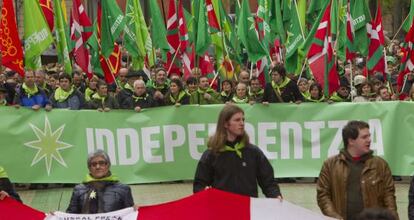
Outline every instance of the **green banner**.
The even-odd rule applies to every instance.
[[[79,183],[87,172],[86,161],[88,152],[98,149],[104,149],[109,153],[112,163],[111,171],[126,183],[142,183],[193,179],[197,162],[206,147],[206,138],[214,132],[216,120],[222,105],[207,105],[201,106],[164,107],[147,109],[139,113],[121,110],[105,113],[86,110],[79,111],[59,110],[35,112],[24,108],[17,109],[9,107],[0,107],[0,162],[14,182],[43,183]],[[318,104],[310,103],[297,104],[245,105],[246,129],[250,136],[252,142],[261,148],[274,166],[276,177],[314,177],[318,175],[323,161],[331,155],[335,155],[342,146],[341,129],[348,120],[363,120],[369,122],[372,136],[372,148],[376,154],[385,158],[390,165],[394,175],[412,175],[414,168],[414,152],[411,147],[414,142],[414,102],[390,102],[386,103],[344,103],[330,104],[322,103]]]

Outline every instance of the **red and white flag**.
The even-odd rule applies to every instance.
[[[139,207],[138,220],[163,220],[170,219],[191,220],[195,219],[200,220],[227,220],[231,219],[244,220],[263,220],[286,219],[300,219],[313,220],[332,219],[293,204],[287,201],[282,202],[277,199],[267,199],[253,198],[222,191],[215,189],[208,189],[203,191],[182,199],[162,204],[143,207]]]
[[[378,5],[376,14],[376,18],[368,25],[368,34],[370,38],[369,53],[368,52],[367,65],[369,74],[373,74],[376,72],[381,72],[386,80],[386,64],[384,52],[384,45],[385,43],[382,22],[382,17],[380,4],[379,0],[377,5]]]
[[[315,31],[314,39],[307,56],[309,62],[309,66],[316,80],[324,89],[326,97],[336,91],[339,87],[339,76],[336,69],[336,66],[333,54],[332,39],[330,27],[331,27],[330,18],[331,5],[329,4],[326,8],[323,16],[316,32]]]
[[[71,22],[70,26],[71,34],[71,39],[74,43],[74,47],[71,53],[72,53],[76,64],[86,73],[89,78],[93,77],[92,76],[92,67],[90,61],[89,51],[86,46],[86,43],[92,34],[92,24],[87,15],[85,9],[80,0],[73,0],[73,5],[71,17]]]
[[[194,61],[193,60],[193,54],[192,50],[189,46],[189,37],[184,14],[184,10],[182,2],[182,0],[179,0],[178,5],[178,13],[179,37],[179,48],[178,48],[180,55],[181,53],[182,68],[184,76],[183,75],[184,79],[188,78],[191,74],[191,73],[193,66]]]
[[[167,24],[167,40],[169,47],[169,51],[167,54],[167,61],[165,65],[165,69],[169,70],[168,74],[174,73],[179,75],[180,71],[179,67],[177,64],[178,57],[179,59],[178,50],[180,42],[178,30],[178,20],[177,9],[176,5],[175,0],[170,0],[169,3],[168,15]]]
[[[356,55],[354,46],[355,30],[353,23],[353,19],[350,12],[350,1],[348,0],[347,11],[347,30],[346,49],[346,61],[350,63],[354,59]]]

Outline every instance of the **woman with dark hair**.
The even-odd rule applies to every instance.
[[[257,185],[259,185],[263,193],[266,197],[283,199],[277,182],[275,181],[273,168],[264,154],[258,147],[250,143],[249,138],[244,128],[244,111],[239,107],[233,104],[226,104],[219,115],[215,134],[209,138],[207,146],[208,148],[203,154],[198,164],[195,175],[193,186],[193,192],[196,193],[208,187],[213,187],[222,190],[252,197],[258,197]]]
[[[373,90],[371,83],[367,82],[369,81],[363,81],[357,88],[357,95],[354,99],[353,102],[365,102],[374,101],[375,99],[375,93],[372,92]]]
[[[234,93],[233,92],[233,84],[231,80],[223,80],[221,83],[221,92],[220,94],[222,102],[225,103],[230,102],[233,97]]]
[[[323,94],[323,90],[320,84],[318,83],[313,83],[309,88],[309,96],[307,97],[305,97],[305,102],[312,102],[317,103],[324,102],[325,100],[325,98]]]
[[[118,178],[110,172],[111,163],[108,154],[102,150],[96,150],[88,155],[87,164],[89,171],[84,180],[83,183],[75,186],[70,201],[70,203],[66,211],[67,213],[84,214],[92,214],[110,212],[130,207],[134,205],[130,187],[127,185],[120,183]]]
[[[190,100],[190,96],[185,90],[182,83],[179,79],[172,79],[170,83],[170,85],[169,92],[166,94],[164,103],[167,105],[174,105],[176,106],[185,105],[189,104]]]
[[[270,74],[272,81],[266,84],[264,91],[263,102],[264,104],[273,103],[283,103],[281,102],[289,103],[291,102],[300,104],[303,100],[303,98],[298,88],[297,84],[286,76],[286,72],[285,68],[281,65],[276,65],[272,70],[271,68]]]

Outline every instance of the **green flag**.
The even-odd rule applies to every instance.
[[[125,46],[128,48],[137,50],[136,56],[133,56],[133,64],[135,69],[139,69],[143,67],[145,58],[148,54],[150,65],[151,67],[154,63],[154,54],[152,51],[152,43],[142,10],[139,0],[127,0],[126,18],[126,22],[125,33],[126,33],[125,40]]]
[[[60,0],[54,0],[54,5],[53,10],[54,8],[54,13],[56,36],[57,51],[59,62],[64,64],[64,72],[70,74],[72,73],[72,66],[71,61],[69,56],[68,39],[68,35],[67,37],[68,31],[66,30],[68,30],[60,2]]]
[[[306,13],[308,20],[309,23],[312,27],[318,16],[319,15],[321,10],[325,8],[324,7],[329,0],[311,0]],[[331,3],[334,4],[335,4],[336,0]]]
[[[150,0],[149,3],[151,18],[151,35],[153,46],[156,49],[160,49],[163,51],[168,51],[169,47],[166,36],[166,30],[164,22],[162,18],[163,18],[159,9],[157,2],[157,0]]]
[[[334,19],[332,12],[331,13],[332,25],[331,25],[333,37],[335,38],[336,42],[336,47],[337,55],[338,59],[345,61],[346,57],[346,51],[347,29],[347,0],[339,0],[337,4],[336,3],[337,8],[336,9],[337,19]],[[332,11],[334,10],[334,4],[332,4],[331,12]],[[336,24],[333,24],[335,20]]]
[[[209,47],[211,43],[211,39],[208,26],[206,12],[207,12],[205,2],[204,0],[200,0],[199,3],[198,13],[195,15],[199,16],[194,18],[197,22],[197,29],[195,49],[197,55],[202,56],[203,56]]]
[[[98,23],[96,20],[93,26],[93,33],[90,37],[87,42],[89,46],[91,58],[90,63],[91,61],[92,71],[93,73],[101,75],[103,78],[104,74],[104,73],[101,67],[99,51],[98,29]]]
[[[25,43],[24,47],[25,51],[25,64],[26,68],[34,70],[41,68],[41,62],[40,57],[43,51],[46,50],[53,41],[53,38],[50,32],[48,25],[45,20],[38,1],[36,0],[27,0],[23,2],[24,6],[24,35]]]
[[[102,55],[108,58],[114,50],[114,44],[116,39],[118,38],[125,27],[125,18],[123,14],[116,1],[112,0],[101,0],[102,13],[101,30],[101,47]]]
[[[269,19],[271,35],[271,40],[272,44],[273,42],[276,38],[280,39],[282,44],[284,44],[286,40],[286,34],[284,29],[283,20],[281,9],[281,0],[271,0],[270,3]]]
[[[406,32],[408,32],[412,24],[414,17],[414,0],[411,0],[410,6],[410,10],[408,15],[407,16],[407,17],[402,25],[403,30]]]
[[[243,2],[238,20],[238,25],[237,34],[239,38],[245,47],[246,48],[249,60],[254,63],[263,57],[268,56],[268,52],[260,42],[258,38],[258,35],[255,29],[254,19],[251,15],[249,4],[247,0],[243,0]]]
[[[286,6],[289,1],[290,3],[290,7],[285,7],[284,13],[290,13],[290,21],[288,24],[286,46],[286,58],[285,65],[286,69],[289,73],[293,73],[297,70],[299,63],[299,53],[298,49],[304,41],[304,37],[302,33],[301,26],[297,9],[297,7],[294,0],[285,0]]]
[[[367,28],[366,26],[368,22],[370,22],[371,18],[369,8],[367,3],[366,0],[352,0],[350,1],[351,11],[351,15],[353,20],[355,32],[355,36],[354,41],[357,42],[355,46],[356,46],[357,51],[361,53],[361,55],[366,56],[368,55],[369,41],[369,39],[367,33]]]

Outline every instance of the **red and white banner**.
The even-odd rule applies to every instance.
[[[161,204],[141,207],[135,212],[132,207],[109,213],[95,214],[69,214],[61,212],[54,212],[54,215],[46,214],[9,198],[0,201],[0,220],[19,220],[23,219],[38,220],[53,220],[80,219],[91,220],[100,219],[133,220],[191,220],[195,219],[200,220],[227,220],[231,219],[244,220],[276,220],[295,219],[318,220],[325,220],[334,219],[311,211],[291,203],[285,200],[260,198],[252,198],[215,189],[209,189],[178,200]]]

